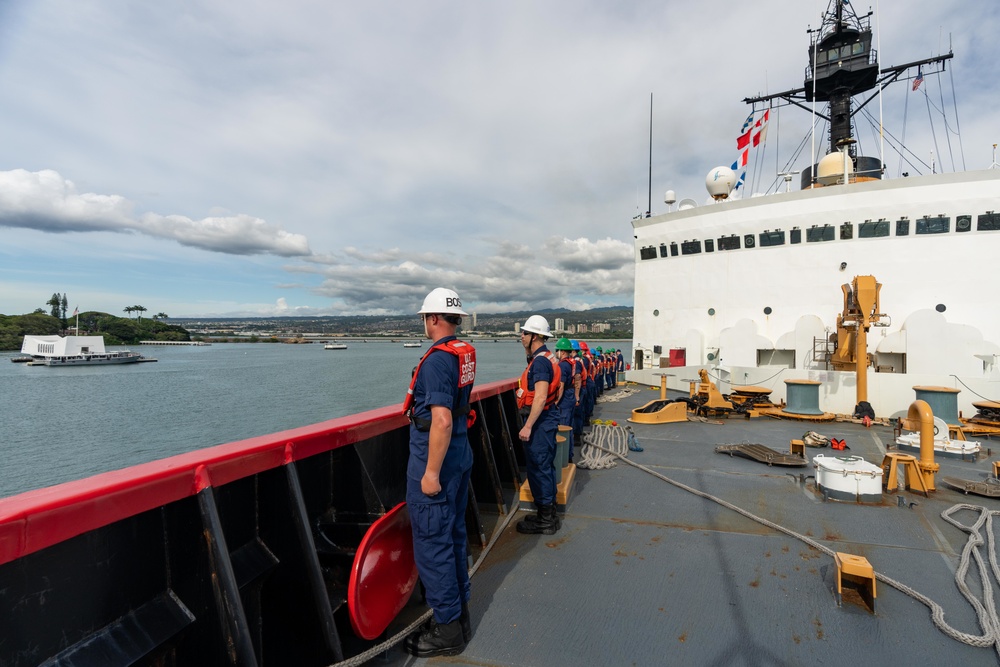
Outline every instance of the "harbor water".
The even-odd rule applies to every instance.
[[[412,370],[430,343],[425,340],[422,348],[404,348],[400,342],[350,342],[346,350],[324,350],[322,344],[223,344],[170,347],[138,346],[132,349],[158,362],[108,366],[41,367],[8,361],[17,353],[2,353],[0,362],[0,498],[214,445],[302,426],[402,402]],[[477,341],[477,384],[516,377],[523,370],[525,357],[519,341]],[[629,342],[616,341],[629,357]]]

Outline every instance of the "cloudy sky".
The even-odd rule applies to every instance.
[[[193,0],[167,3],[108,0],[0,0],[0,314],[30,313],[56,292],[68,294],[70,307],[116,313],[135,303],[175,317],[415,312],[426,292],[437,285],[456,288],[469,308],[481,311],[632,304],[633,254],[631,218],[646,209],[650,94],[653,98],[653,214],[664,212],[663,191],[704,201],[704,178],[712,167],[733,162],[737,132],[749,110],[742,98],[802,87],[810,25],[816,27],[828,0],[701,3],[678,0],[602,2],[584,0],[484,1]],[[1000,131],[996,68],[1000,58],[1000,3],[983,0],[880,0],[882,66],[907,63],[955,49],[945,75],[928,75],[916,95],[907,81],[888,89],[883,101],[887,128],[913,148],[910,164],[888,155],[888,172],[928,173],[933,150],[937,170],[988,168]],[[811,126],[808,114],[792,107],[774,114],[754,190],[766,190]],[[953,88],[959,104],[951,133],[927,126],[943,96],[950,113]],[[879,152],[864,121],[858,129],[864,154]]]

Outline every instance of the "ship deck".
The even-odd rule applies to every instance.
[[[955,641],[935,627],[928,606],[879,580],[874,615],[855,592],[845,590],[843,605],[837,606],[835,560],[815,547],[620,461],[613,469],[578,470],[560,531],[552,536],[519,535],[510,521],[473,576],[472,640],[460,656],[422,660],[406,656],[398,644],[369,664],[411,665],[440,664],[479,666],[693,665],[902,664],[998,664],[997,652]],[[909,586],[944,607],[945,621],[960,632],[983,636],[975,611],[956,586],[955,573],[968,535],[941,519],[941,512],[961,502],[1000,511],[1000,500],[960,494],[941,483],[943,475],[981,481],[993,471],[986,438],[978,462],[939,458],[938,490],[929,496],[904,490],[884,494],[880,504],[826,501],[816,489],[813,467],[783,468],[714,452],[719,444],[756,443],[787,453],[790,440],[810,430],[847,441],[851,453],[879,465],[893,438],[891,428],[842,422],[814,424],[762,417],[750,420],[735,416],[717,423],[686,422],[632,427],[644,452],[629,452],[628,459],[666,477],[719,498],[834,550],[864,556],[879,573]],[[598,403],[594,417],[625,424],[632,410],[659,395],[644,389],[620,401]],[[414,599],[388,635],[425,609]],[[979,598],[983,598],[974,560],[967,579]],[[965,509],[955,517],[970,525],[978,515]],[[808,447],[807,457],[840,453]]]

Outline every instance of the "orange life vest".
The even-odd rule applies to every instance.
[[[559,367],[559,363],[555,356],[548,350],[540,355],[548,359],[551,363],[553,367],[553,379],[549,384],[547,397],[545,403],[545,409],[547,409],[556,402],[560,395],[561,385],[561,371]],[[530,362],[525,369],[518,383],[518,388],[516,392],[517,407],[520,409],[526,408],[530,408],[533,403],[535,392],[534,390],[528,390],[528,374],[531,364]]]
[[[458,388],[461,389],[472,384],[475,378],[476,360],[475,348],[469,343],[454,338],[444,343],[433,345],[421,358],[414,370],[403,406],[403,413],[421,430],[429,429],[430,421],[413,417],[412,411],[415,401],[414,390],[421,365],[434,351],[439,350],[450,353],[458,359],[459,365],[459,377]],[[453,418],[467,415],[467,426],[471,427],[476,419],[476,412],[467,403],[452,409]]]

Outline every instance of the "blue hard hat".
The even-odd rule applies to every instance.
[[[579,341],[575,339],[574,338],[571,342],[572,345],[572,349],[577,351],[581,350],[581,348],[579,344]]]

